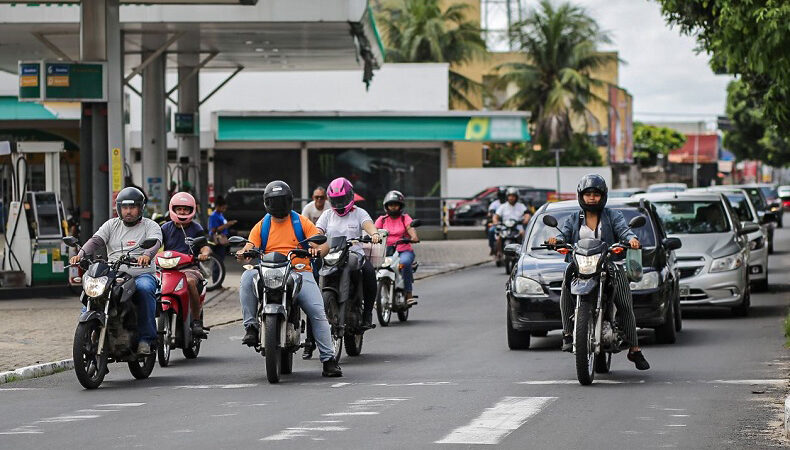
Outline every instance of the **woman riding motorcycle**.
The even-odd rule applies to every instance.
[[[405,205],[405,198],[401,192],[394,190],[387,193],[384,198],[383,204],[386,214],[377,218],[375,225],[377,229],[384,229],[388,231],[386,246],[395,246],[397,242],[403,239],[409,239],[413,243],[419,242],[416,230],[411,226],[412,218],[403,212]],[[412,264],[415,258],[415,254],[410,243],[400,243],[396,249],[400,256],[400,261],[403,267],[402,273],[407,304],[411,305],[415,303],[412,292],[413,280]]]
[[[331,208],[323,213],[316,223],[316,227],[331,241],[332,237],[343,236],[352,239],[361,237],[363,230],[372,237],[372,243],[379,243],[381,238],[369,214],[364,210],[355,206],[353,186],[346,178],[340,177],[331,182],[327,190]],[[361,246],[357,243],[350,248],[349,267],[353,270],[361,269],[364,301],[363,310],[363,327],[372,329],[372,311],[376,295],[376,280],[375,271],[370,262],[364,258]]]
[[[640,244],[635,234],[628,227],[622,213],[616,210],[605,208],[608,191],[605,180],[599,175],[593,174],[582,177],[577,187],[577,197],[581,210],[570,215],[560,227],[561,235],[549,238],[546,243],[553,246],[559,239],[573,245],[581,239],[600,239],[610,246],[617,242],[627,242],[633,248],[639,248]],[[647,370],[650,366],[639,348],[630,286],[624,270],[613,263],[609,273],[613,274],[611,283],[613,300],[617,308],[617,318],[627,341],[630,346],[628,358],[640,370]],[[571,317],[574,310],[574,299],[570,292],[570,279],[576,269],[574,262],[570,258],[563,283],[560,303],[563,325],[563,351],[571,352],[573,345],[573,324]]]

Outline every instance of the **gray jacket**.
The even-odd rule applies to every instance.
[[[621,211],[604,208],[600,220],[601,239],[609,246],[618,242],[625,243],[638,236],[629,228]],[[578,242],[580,229],[583,218],[582,211],[580,210],[571,214],[559,227],[562,234],[556,237],[572,245]]]

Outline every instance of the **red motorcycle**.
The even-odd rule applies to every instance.
[[[158,269],[157,274],[161,282],[161,310],[157,317],[158,347],[158,360],[161,367],[168,367],[171,348],[181,348],[184,356],[188,359],[197,358],[202,340],[207,338],[208,328],[204,327],[204,334],[199,336],[192,333],[191,325],[193,320],[190,309],[190,302],[186,275],[179,270],[192,266],[196,268],[197,258],[191,254],[186,254],[173,251],[158,252],[155,259]],[[206,245],[207,241],[205,237],[187,238],[186,242],[190,249],[199,249]],[[206,283],[204,279],[197,287],[200,294],[201,314],[200,320],[203,320],[202,306],[205,300],[206,290]]]

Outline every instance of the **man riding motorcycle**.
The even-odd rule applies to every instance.
[[[506,202],[507,197],[506,193],[508,189],[504,186],[499,186],[497,190],[497,198],[493,201],[491,203],[488,208],[488,227],[487,232],[490,250],[490,255],[495,255],[496,235],[496,227],[491,222],[498,208]]]
[[[286,255],[290,250],[301,247],[294,227],[301,227],[301,233],[307,238],[320,234],[319,230],[304,216],[294,213],[299,219],[298,223],[292,223],[291,217],[293,200],[293,195],[289,185],[282,181],[272,181],[266,187],[264,193],[264,204],[270,218],[265,217],[253,227],[248,238],[250,242],[236,254],[237,260],[245,260],[242,253],[254,247],[262,247],[262,242],[266,242],[262,250],[267,253],[276,252]],[[329,324],[325,315],[323,297],[313,276],[309,258],[296,258],[294,261],[304,265],[295,269],[302,277],[302,286],[297,298],[298,303],[309,319],[318,348],[323,366],[322,375],[326,377],[342,377],[342,370],[334,358]],[[258,302],[255,293],[256,288],[254,278],[257,270],[246,270],[242,276],[239,290],[245,335],[241,343],[254,347],[258,342],[259,333],[256,317]],[[310,243],[309,253],[315,258],[326,254],[329,248],[327,244],[318,245]]]
[[[403,239],[410,239],[413,244],[419,242],[416,230],[411,226],[412,218],[403,211],[405,204],[405,198],[401,192],[394,190],[385,195],[383,203],[386,215],[378,217],[375,223],[376,229],[384,229],[388,230],[387,246],[395,246],[397,242]],[[407,305],[415,304],[412,292],[413,280],[412,264],[415,258],[415,254],[410,243],[402,243],[397,245],[400,261],[403,267],[402,272]]]
[[[171,221],[162,224],[163,246],[163,251],[173,251],[186,254],[192,254],[192,250],[185,242],[186,238],[194,238],[205,236],[206,232],[201,225],[193,220],[196,213],[196,201],[191,194],[184,192],[175,193],[169,203],[169,213]],[[191,326],[193,334],[200,336],[204,335],[203,324],[200,319],[201,311],[200,294],[198,290],[198,285],[204,278],[200,270],[195,266],[181,269],[180,270],[186,277],[190,301],[190,309],[193,319]],[[199,249],[198,260],[203,261],[208,259],[211,252],[210,246],[206,245]]]
[[[331,209],[320,216],[316,224],[319,230],[326,235],[329,240],[338,236],[345,236],[350,239],[360,238],[363,230],[370,235],[374,244],[380,243],[381,238],[373,221],[366,211],[355,206],[353,186],[349,180],[341,177],[332,181],[327,189],[327,193],[330,201]],[[372,329],[372,311],[376,296],[376,275],[371,263],[364,258],[360,244],[355,244],[351,249],[349,264],[355,270],[361,269],[363,280],[363,295],[364,299],[363,312],[363,327]]]
[[[593,174],[582,177],[577,187],[577,197],[581,210],[573,213],[560,225],[561,235],[549,238],[546,243],[553,246],[560,240],[572,245],[583,239],[601,239],[609,246],[619,242],[626,242],[634,249],[641,247],[638,238],[629,228],[621,212],[606,208],[608,190],[605,180],[600,175]],[[624,270],[616,265],[610,269],[613,277],[611,281],[613,300],[617,308],[617,318],[630,348],[627,358],[633,362],[638,370],[647,370],[650,366],[639,348],[630,286]],[[574,299],[570,292],[570,280],[576,269],[574,261],[567,259],[570,263],[566,270],[563,283],[560,303],[563,326],[563,351],[571,352],[573,348],[573,323],[570,317],[574,310]]]
[[[520,234],[523,236],[524,232],[524,227],[528,222],[530,217],[528,208],[523,203],[519,202],[518,203],[519,197],[518,189],[514,187],[507,188],[506,202],[500,205],[496,210],[493,216],[493,224],[496,225],[501,222],[507,221],[512,219],[519,223]]]
[[[85,244],[78,253],[70,259],[70,264],[78,264],[83,257],[93,255],[102,248],[106,248],[109,261],[114,261],[121,257],[125,251],[148,238],[157,238],[158,244],[147,250],[139,248],[131,252],[131,256],[136,257],[139,267],[130,267],[125,271],[134,277],[136,289],[133,299],[137,309],[139,340],[137,350],[138,355],[149,355],[157,335],[155,319],[157,282],[154,273],[155,269],[152,259],[158,250],[163,238],[161,228],[153,221],[142,216],[146,201],[145,195],[138,189],[133,187],[125,187],[116,197],[116,210],[119,217],[108,219]]]

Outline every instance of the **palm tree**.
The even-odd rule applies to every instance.
[[[496,68],[507,70],[499,79],[500,86],[516,85],[517,91],[505,101],[503,107],[532,111],[531,122],[538,141],[553,148],[568,143],[574,134],[573,125],[581,121],[586,125],[594,119],[588,107],[591,102],[599,102],[608,106],[607,100],[596,95],[592,89],[606,83],[591,76],[594,71],[604,65],[617,60],[615,54],[598,52],[596,48],[599,44],[611,42],[610,38],[582,8],[564,2],[556,7],[549,0],[541,0],[538,9],[532,11],[528,18],[514,26],[511,32],[512,37],[526,57],[524,62],[505,63]]]
[[[386,59],[391,62],[450,62],[449,79],[449,98],[451,105],[475,109],[475,104],[469,99],[468,94],[479,92],[481,84],[462,75],[453,68],[477,58],[486,56],[486,48],[478,24],[465,20],[469,5],[463,4],[452,4],[442,11],[438,4],[440,0],[399,0],[386,3],[381,9],[376,21],[381,25],[386,43]]]

